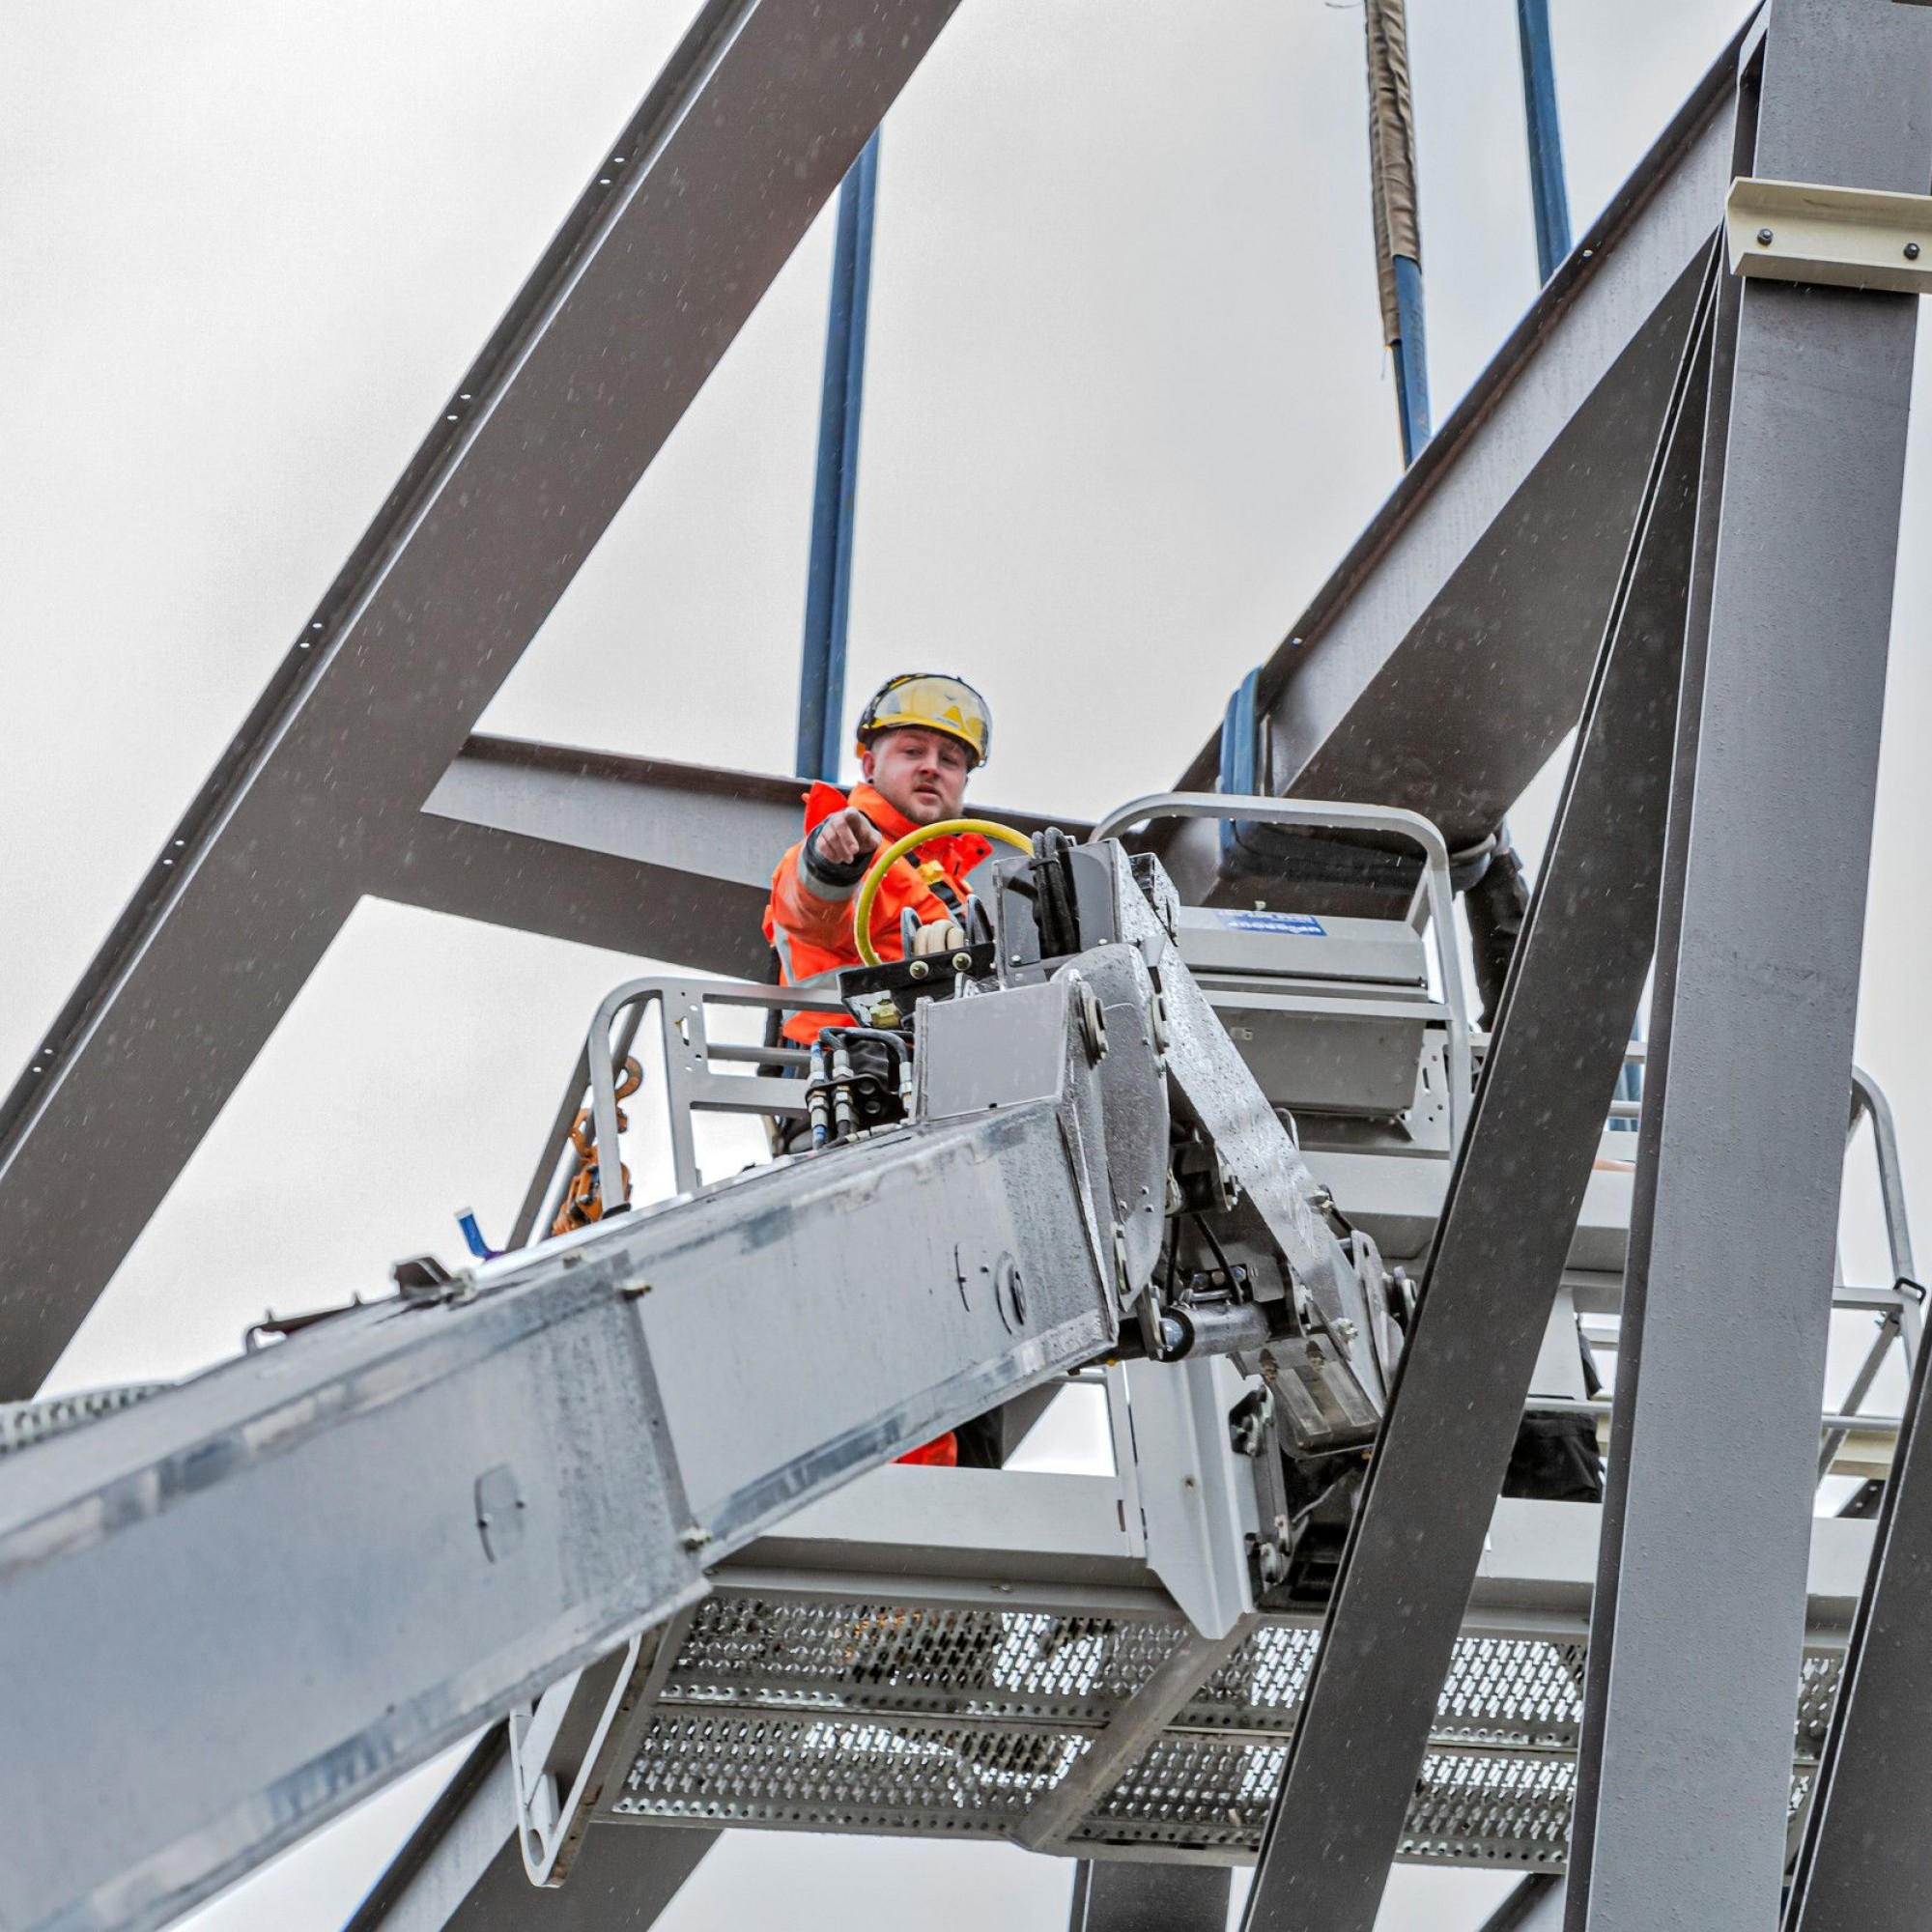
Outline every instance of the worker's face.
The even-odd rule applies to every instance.
[[[970,768],[970,754],[959,741],[944,733],[904,726],[880,735],[861,760],[864,778],[909,820],[918,825],[928,825],[959,814]]]

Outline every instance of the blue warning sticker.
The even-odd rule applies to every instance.
[[[1220,926],[1237,930],[1319,937],[1325,936],[1325,928],[1319,919],[1307,914],[1271,912],[1264,910],[1235,910],[1213,909],[1213,917]]]

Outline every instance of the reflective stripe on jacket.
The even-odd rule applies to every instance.
[[[878,791],[863,781],[847,796],[820,781],[805,795],[805,838],[787,851],[777,866],[763,928],[779,956],[782,983],[795,984],[834,969],[861,963],[851,925],[854,899],[872,854],[855,871],[816,863],[810,837],[824,820],[849,805],[858,808],[889,843],[918,829]],[[976,834],[938,838],[893,866],[874,897],[869,921],[872,942],[882,960],[901,958],[900,914],[909,907],[922,924],[960,916],[969,892],[967,877],[991,855],[991,843]],[[809,1044],[835,1016],[797,1012],[786,1021],[783,1032],[794,1041]]]

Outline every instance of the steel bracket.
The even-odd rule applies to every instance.
[[[1932,196],[1741,177],[1734,179],[1725,202],[1725,236],[1730,270],[1747,277],[1920,295],[1932,291]]]
[[[526,1874],[535,1887],[561,1887],[582,1846],[593,1814],[613,1782],[620,1783],[655,1709],[658,1692],[692,1620],[689,1609],[663,1625],[641,1632],[603,1659],[554,1683],[530,1708],[512,1714],[507,1729],[515,1774],[518,1838]]]
[[[617,1689],[629,1680],[641,1641],[641,1635],[595,1663],[571,1672],[547,1689],[533,1706],[510,1714],[508,1733],[515,1776],[518,1837],[527,1876],[536,1887],[562,1883],[570,1822],[578,1813],[595,1759],[615,1714]]]
[[[1197,1632],[1208,1641],[1222,1639],[1255,1609],[1246,1560],[1250,1538],[1259,1528],[1253,1463],[1235,1452],[1229,1437],[1228,1414],[1253,1386],[1225,1356],[1205,1356],[1175,1363],[1129,1361],[1121,1379],[1126,1394],[1135,1490],[1144,1529],[1148,1563]]]

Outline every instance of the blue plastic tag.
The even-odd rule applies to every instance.
[[[1268,912],[1264,910],[1233,910],[1213,909],[1213,917],[1218,924],[1230,929],[1321,937],[1325,936],[1325,928],[1319,919],[1308,914]]]

